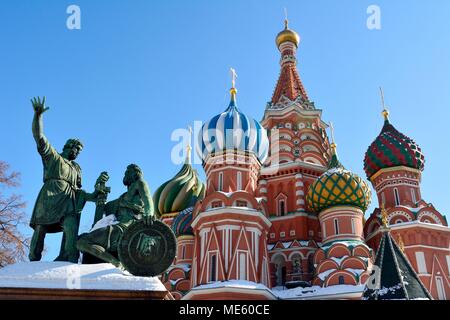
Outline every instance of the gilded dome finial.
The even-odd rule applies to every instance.
[[[404,243],[402,238],[400,234],[398,236],[398,243],[399,249],[400,249],[403,254],[404,252]]]
[[[329,122],[329,124],[331,135],[331,140],[332,142],[330,146],[333,154],[336,154],[337,144],[335,143],[334,134],[334,130],[333,123],[331,122]]]
[[[388,218],[387,209],[386,211],[385,206],[383,202],[381,205],[381,214],[382,224],[383,228],[388,229],[389,227]]]
[[[278,48],[279,48],[282,43],[289,42],[293,43],[297,48],[300,42],[300,38],[298,34],[294,31],[290,29],[289,30],[288,24],[289,22],[287,16],[287,11],[285,8],[285,17],[284,22],[285,28],[277,35],[276,40],[276,44]]]
[[[330,122],[329,125],[331,133],[331,142],[332,142],[330,146],[331,150],[331,159],[328,165],[328,168],[344,168],[342,164],[340,162],[338,158],[337,151],[337,144],[335,143],[334,134],[334,128],[332,122]]]
[[[380,93],[382,105],[383,110],[382,113],[383,116],[385,121],[389,121],[389,112],[385,105],[384,96],[383,90],[381,86],[380,89]]]
[[[231,98],[232,102],[235,102],[236,98],[237,89],[235,87],[235,83],[237,76],[237,74],[234,68],[230,68],[230,71],[232,79],[232,86],[230,90]]]

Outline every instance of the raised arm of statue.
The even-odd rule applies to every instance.
[[[42,114],[46,112],[49,108],[45,106],[45,98],[44,96],[42,100],[38,97],[31,99],[31,101],[34,111],[34,116],[32,126],[32,130],[33,136],[37,144],[39,144],[40,140],[44,138],[45,138],[43,131],[43,119]]]

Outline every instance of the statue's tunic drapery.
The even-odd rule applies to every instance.
[[[76,194],[78,189],[81,188],[81,169],[79,165],[73,161],[63,158],[50,144],[46,138],[41,138],[38,143],[38,151],[41,156],[43,164],[43,176],[44,184],[41,189],[35,204],[30,224],[33,229],[37,225],[46,225],[48,228],[48,232],[57,232],[62,231],[61,222],[64,217],[68,215],[76,215]]]

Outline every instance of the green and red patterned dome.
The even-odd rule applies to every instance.
[[[364,169],[368,178],[370,178],[381,169],[386,168],[400,166],[404,166],[422,171],[424,168],[425,159],[420,147],[410,138],[400,132],[389,122],[387,111],[384,111],[385,120],[384,125],[380,133],[369,147],[365,155],[364,162]]]

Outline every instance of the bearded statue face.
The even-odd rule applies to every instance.
[[[66,155],[68,160],[72,161],[76,159],[81,151],[82,151],[83,145],[78,139],[69,139],[64,146],[63,151]]]
[[[123,180],[123,184],[126,186],[130,186],[133,182],[137,181],[142,176],[142,172],[138,166],[134,165],[129,165],[126,170],[124,176]]]
[[[123,179],[123,183],[125,186],[129,186],[130,185],[134,182],[133,175],[134,175],[132,171],[128,167],[124,175]]]
[[[72,160],[71,161],[76,159],[81,151],[81,148],[77,146],[74,147],[69,150],[68,159],[68,160]]]

